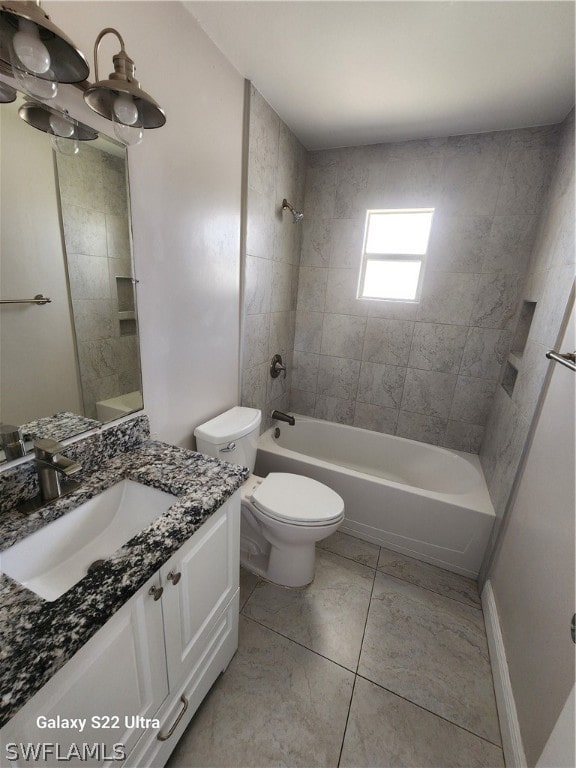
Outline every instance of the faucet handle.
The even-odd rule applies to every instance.
[[[284,378],[286,378],[286,367],[283,363],[282,356],[279,354],[275,354],[271,361],[270,370],[270,374],[272,378],[277,378],[281,372],[284,372]]]
[[[54,458],[64,447],[58,442],[52,439],[46,438],[40,438],[33,441],[35,457],[45,461],[52,462]]]

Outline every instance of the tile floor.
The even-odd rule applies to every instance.
[[[504,765],[483,618],[475,582],[340,533],[319,544],[314,584],[299,591],[274,586],[242,570],[241,579],[240,648],[224,675],[217,681],[185,733],[168,763],[169,768],[256,766],[376,768],[411,766],[418,768],[496,768]]]

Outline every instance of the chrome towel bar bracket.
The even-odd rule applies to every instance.
[[[559,363],[572,370],[572,371],[576,371],[576,353],[561,353],[551,350],[546,353],[546,358]]]

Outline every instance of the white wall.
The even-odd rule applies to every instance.
[[[179,2],[45,2],[42,7],[88,56],[93,81],[92,50],[97,33],[106,26],[116,27],[124,38],[127,52],[134,60],[141,86],[165,108],[168,123],[161,129],[146,132],[143,144],[128,151],[131,189],[133,231],[141,341],[144,400],[154,434],[172,444],[191,445],[193,426],[238,401],[239,300],[239,256],[242,132],[243,80]],[[112,37],[103,43],[99,76],[105,78],[112,69],[111,55],[119,49]]]
[[[570,632],[575,596],[574,572],[575,558],[575,489],[574,485],[575,439],[574,411],[576,374],[556,363],[550,363],[552,374],[507,523],[490,579],[498,614],[522,741],[528,766],[535,766],[573,687],[575,676],[575,654]],[[575,349],[574,309],[563,341],[556,349],[567,351]],[[547,764],[557,767],[574,764],[572,745],[572,762]]]

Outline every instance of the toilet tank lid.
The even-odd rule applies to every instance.
[[[214,444],[225,443],[239,438],[259,428],[261,421],[261,411],[253,408],[236,406],[200,425],[194,431],[194,436]]]

